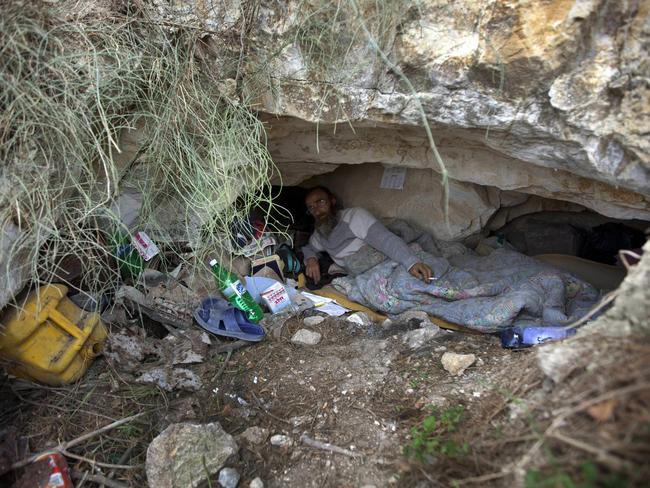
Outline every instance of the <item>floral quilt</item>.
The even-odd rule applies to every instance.
[[[486,333],[494,332],[513,325],[524,324],[557,325],[569,323],[585,314],[600,297],[597,289],[573,276],[532,258],[512,250],[503,248],[493,251],[489,256],[479,256],[468,250],[451,256],[444,252],[438,256],[422,250],[417,251],[418,256],[433,269],[435,280],[425,283],[413,277],[400,265],[388,259],[356,276],[349,276],[334,280],[333,285],[353,300],[389,315],[396,315],[408,310],[420,310],[436,317]]]

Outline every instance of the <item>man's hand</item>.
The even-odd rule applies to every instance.
[[[422,280],[427,284],[432,276],[432,270],[425,264],[421,262],[418,262],[409,269],[409,273],[415,277]]]
[[[306,267],[305,274],[315,282],[313,283],[318,283],[321,278],[320,269],[318,259],[314,257],[306,259]]]

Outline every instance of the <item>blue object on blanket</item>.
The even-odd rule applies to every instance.
[[[572,328],[566,328],[562,326],[515,326],[503,330],[499,333],[503,347],[506,348],[516,349],[529,347],[551,341],[563,339],[571,336],[576,333],[576,329]]]
[[[219,298],[210,297],[203,300],[200,306],[196,308],[193,315],[199,325],[208,331],[217,335],[235,338],[252,342],[257,342],[262,340],[265,335],[264,329],[260,326],[248,320],[245,313],[234,307],[228,302]]]

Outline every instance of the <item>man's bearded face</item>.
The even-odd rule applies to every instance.
[[[316,190],[307,196],[305,202],[308,210],[315,220],[315,228],[321,233],[326,236],[328,236],[336,225],[337,221],[335,209],[335,200],[332,196],[321,190]]]
[[[338,220],[335,215],[330,213],[315,222],[315,228],[322,234],[328,238],[334,228],[338,222]]]

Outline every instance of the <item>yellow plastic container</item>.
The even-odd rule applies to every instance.
[[[98,314],[84,311],[67,298],[67,287],[63,285],[47,285],[31,293],[19,309],[11,308],[0,317],[0,355],[7,370],[18,377],[36,380],[49,385],[58,385],[73,382],[83,375],[94,358],[101,352],[102,344],[108,334]]]

